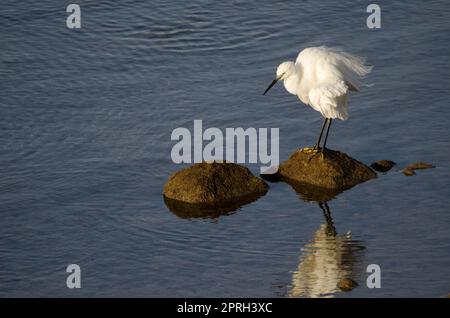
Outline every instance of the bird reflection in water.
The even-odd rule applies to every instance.
[[[340,291],[337,286],[340,279],[348,278],[357,281],[359,280],[358,274],[363,271],[360,267],[365,247],[362,241],[353,240],[350,232],[339,235],[336,230],[328,203],[337,193],[331,193],[317,192],[318,190],[303,186],[295,188],[303,200],[317,202],[325,218],[325,222],[316,230],[312,239],[301,250],[300,262],[297,269],[293,273],[291,285],[287,295],[289,297],[306,297],[310,298],[321,297],[334,297],[336,293]]]

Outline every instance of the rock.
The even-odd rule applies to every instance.
[[[416,173],[415,174],[414,170],[407,168],[406,168],[402,170],[402,173],[407,176],[414,176]]]
[[[421,162],[417,162],[409,164],[406,168],[414,170],[423,169],[435,168],[435,166],[429,163]]]
[[[207,217],[213,214],[216,216],[234,210],[242,205],[253,201],[267,192],[268,186],[264,181],[254,176],[247,168],[237,164],[231,163],[214,163],[198,163],[174,173],[169,179],[164,186],[163,194],[167,206],[175,213],[183,217]]]
[[[405,167],[402,171],[403,174],[407,176],[412,176],[416,174],[414,170],[424,169],[435,168],[435,166],[429,163],[421,162],[410,163],[406,168]]]
[[[289,182],[289,183],[299,196],[303,200],[309,202],[325,202],[333,199],[339,194],[344,191],[337,189],[327,189],[319,187],[305,183],[297,182]],[[282,181],[282,178],[279,171],[275,173],[271,174],[260,174],[260,177],[264,180],[268,182],[275,183]]]
[[[304,148],[296,151],[284,162],[280,166],[278,171],[282,180],[290,184],[294,187],[300,187],[307,185],[330,190],[337,193],[350,188],[358,184],[377,177],[376,173],[371,169],[362,163],[341,152],[328,149],[323,153],[312,152],[310,148]]]
[[[357,284],[354,280],[347,278],[343,278],[345,279],[341,279],[337,284],[337,287],[343,291],[347,292],[352,290],[358,286],[358,282]]]
[[[379,172],[386,172],[392,169],[396,164],[394,161],[388,160],[379,160],[371,164],[371,167],[375,170]]]

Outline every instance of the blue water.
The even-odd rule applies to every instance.
[[[77,1],[82,11],[82,29],[70,31],[66,26],[66,4],[59,1],[4,1],[0,13],[0,296],[98,296],[189,297],[193,296],[344,297],[440,297],[450,292],[449,188],[450,184],[449,87],[450,6],[447,1],[379,2],[382,12],[382,29],[371,30],[366,27],[366,7],[371,1],[141,1]],[[172,130],[178,127],[192,128],[194,119],[202,119],[205,127],[280,127],[280,156],[283,161],[298,147],[312,144],[320,129],[322,117],[277,86],[266,96],[261,96],[281,61],[294,59],[302,48],[322,44],[341,47],[350,52],[367,57],[374,70],[367,80],[374,85],[350,97],[350,120],[333,124],[328,146],[345,152],[367,164],[380,159],[394,160],[398,165],[390,172],[343,193],[328,203],[338,237],[327,237],[324,214],[317,203],[303,201],[287,183],[272,183],[267,195],[231,214],[214,219],[183,219],[170,212],[163,202],[162,187],[170,174],[188,165],[175,165],[170,158]],[[66,265],[74,263],[82,267],[82,289],[66,288]],[[368,264],[378,264],[381,269],[381,289],[368,289],[365,283]],[[436,167],[406,178],[399,170],[413,161],[432,162]],[[348,294],[335,289],[336,276],[351,275],[360,285]],[[256,175],[260,165],[248,165]]]

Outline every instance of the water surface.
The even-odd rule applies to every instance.
[[[0,227],[0,296],[99,296],[192,297],[197,296],[332,297],[439,297],[449,292],[450,263],[449,212],[450,149],[449,64],[450,7],[446,1],[378,2],[382,9],[382,29],[370,30],[365,26],[367,1],[218,1],[78,1],[82,9],[82,29],[67,30],[65,4],[58,1],[3,1],[0,16]],[[268,194],[232,214],[212,219],[186,219],[169,212],[160,193],[168,175],[187,165],[174,165],[170,158],[172,130],[178,127],[192,128],[194,119],[202,119],[205,127],[280,127],[280,158],[284,160],[298,147],[313,144],[323,119],[277,85],[268,96],[261,96],[280,61],[294,59],[302,48],[322,44],[341,47],[350,52],[367,57],[374,69],[368,80],[374,86],[351,96],[349,121],[333,123],[329,147],[343,151],[368,164],[381,158],[397,161],[395,170],[343,193],[327,203],[336,233],[330,235],[323,209],[316,202],[304,201],[287,183],[271,184]],[[67,290],[65,267],[74,262],[82,267],[82,289]],[[375,290],[365,287],[366,265],[379,264],[382,271],[382,288]],[[398,171],[407,164],[418,160],[434,163],[437,168],[421,171],[414,177],[406,177]],[[340,276],[350,276],[361,285],[350,293],[337,292],[334,281]],[[257,174],[260,165],[248,165]]]

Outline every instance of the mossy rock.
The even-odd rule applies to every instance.
[[[417,162],[409,164],[406,168],[405,167],[402,171],[403,174],[407,176],[411,176],[416,175],[415,170],[419,170],[426,169],[435,168],[435,166],[429,163],[423,162]]]
[[[379,172],[387,172],[393,168],[396,164],[394,161],[388,160],[379,160],[371,164],[371,168]]]
[[[222,163],[215,162],[211,163],[198,163],[177,172],[170,176],[164,187],[163,193],[166,204],[172,211],[181,217],[212,217],[232,211],[244,204],[250,203],[266,193],[268,190],[268,185],[262,180],[254,176],[246,167],[237,164],[224,162]]]
[[[366,165],[354,159],[342,152],[327,149],[323,152],[312,151],[311,148],[305,148],[296,151],[285,161],[279,167],[278,173],[282,181],[286,182],[297,188],[303,185],[311,186],[327,190],[332,193],[338,193],[361,183],[377,177],[376,173]]]

